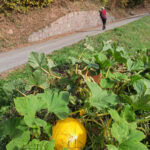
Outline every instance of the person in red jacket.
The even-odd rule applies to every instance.
[[[106,28],[106,22],[107,20],[106,11],[104,7],[102,7],[100,11],[100,16],[102,20],[103,26],[103,28],[101,29],[105,30]]]

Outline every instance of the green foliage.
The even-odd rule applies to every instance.
[[[137,47],[129,48],[130,43],[124,48],[111,41],[105,42],[101,42],[102,38],[97,44],[93,44],[95,38],[87,38],[86,40],[81,42],[76,46],[65,48],[64,52],[60,51],[58,55],[46,56],[43,54],[31,53],[29,57],[27,66],[25,69],[25,76],[23,79],[17,76],[10,81],[7,82],[1,81],[0,94],[0,98],[11,99],[12,103],[12,107],[1,107],[0,113],[5,115],[1,115],[0,130],[0,144],[4,147],[15,149],[31,148],[36,149],[37,144],[41,150],[43,146],[45,150],[49,148],[54,149],[54,141],[48,139],[51,139],[52,131],[52,127],[58,118],[63,119],[69,116],[80,119],[85,125],[88,131],[88,139],[85,150],[92,149],[96,150],[103,149],[116,150],[137,149],[144,150],[149,149],[149,128],[150,88],[150,54],[149,49],[141,47],[136,50]],[[111,35],[115,33],[120,34],[125,31],[121,28],[120,28],[115,31],[111,31]],[[100,80],[94,80],[98,78]]]
[[[40,139],[41,134],[44,133],[50,138],[51,136],[51,128],[52,126],[44,120],[40,119],[37,115],[38,111],[40,113],[41,110],[47,110],[47,112],[44,117],[43,119],[47,119],[49,113],[53,113],[61,119],[63,119],[67,117],[69,113],[69,108],[67,107],[68,103],[68,100],[69,96],[67,92],[62,92],[58,93],[58,91],[51,91],[49,90],[42,94],[37,94],[36,96],[32,95],[30,95],[27,97],[19,97],[14,100],[16,109],[18,111],[19,115],[23,116],[23,119],[19,117],[20,118],[14,118],[4,121],[1,122],[0,130],[1,134],[1,136],[9,136],[11,140],[7,145],[7,149],[10,150],[25,148],[34,147],[32,148],[38,147],[39,149],[43,149],[52,150],[54,149],[54,141],[41,141],[34,139],[30,142],[29,143],[30,137],[31,135],[36,137]]]
[[[141,150],[148,150],[148,148],[143,144],[139,141],[142,141],[145,137],[144,133],[136,129],[137,127],[136,122],[132,122],[131,119],[129,123],[124,116],[129,117],[134,115],[134,112],[130,113],[130,111],[124,111],[121,113],[121,117],[116,110],[111,110],[109,111],[110,113],[112,118],[115,122],[112,125],[111,131],[112,135],[117,141],[118,142],[117,146],[112,145],[108,145],[108,150],[128,150],[126,149],[132,150],[136,150],[134,149]],[[129,107],[128,105],[127,107]]]
[[[31,141],[28,145],[23,148],[26,149],[36,149],[43,150],[41,149],[48,150],[54,150],[54,145],[55,147],[54,140],[48,141],[43,141],[45,140],[41,141],[35,139]]]
[[[0,5],[1,5],[0,7],[0,11],[15,10],[15,11],[24,12],[28,10],[29,8],[38,7],[44,7],[53,2],[53,0],[1,0]]]
[[[57,118],[64,119],[69,116],[75,115],[75,117],[79,117],[85,124],[89,132],[88,137],[93,140],[88,140],[87,147],[94,149],[98,146],[102,149],[108,148],[108,150],[124,150],[128,149],[133,150],[137,149],[142,150],[147,150],[149,145],[147,140],[149,128],[148,124],[150,107],[149,74],[150,65],[149,56],[149,49],[143,49],[137,52],[133,51],[128,51],[121,47],[110,41],[101,43],[103,46],[100,52],[94,50],[91,39],[86,38],[84,45],[84,50],[78,58],[68,58],[70,63],[70,67],[65,69],[60,73],[60,68],[48,57],[43,54],[39,54],[34,52],[30,54],[26,70],[27,77],[23,80],[20,80],[7,83],[3,89],[8,95],[12,95],[16,89],[22,94],[15,98],[14,97],[15,114],[5,120],[1,121],[0,125],[1,139],[9,138],[6,147],[9,150],[26,148],[26,149],[38,147],[39,150],[43,148],[49,150],[54,150],[54,141],[50,139],[52,135],[52,127]],[[25,86],[27,91],[20,91],[20,84],[26,84]],[[82,56],[88,51],[91,53],[91,57],[86,58]],[[142,131],[137,129],[144,125],[143,123],[147,124],[142,129]],[[59,73],[59,77],[55,75]],[[147,73],[145,77],[145,72]]]
[[[95,107],[99,110],[104,110],[102,109],[110,108],[112,106],[116,105],[118,103],[118,99],[117,95],[116,95],[112,93],[107,91],[108,90],[103,90],[95,83],[91,82],[87,82],[87,84],[91,91],[92,96],[90,97],[89,98],[89,102],[91,106]]]
[[[24,120],[26,124],[30,127],[39,126],[39,127],[41,126],[43,127],[47,125],[46,122],[36,117],[35,116],[37,112],[43,109],[47,109],[48,113],[54,113],[61,119],[63,119],[67,117],[69,113],[69,110],[67,106],[68,102],[68,100],[69,96],[67,92],[62,92],[58,93],[57,91],[49,91],[49,90],[42,94],[37,94],[36,96],[32,95],[28,96],[29,97],[16,98],[15,101],[16,110],[20,113],[20,115],[24,116]],[[22,107],[23,106],[25,107]]]
[[[141,4],[145,4],[143,3],[147,1],[148,0],[114,0],[113,2],[110,0],[100,0],[100,1],[103,5],[104,6],[109,8],[118,7],[123,7],[121,8],[130,7],[131,8]]]
[[[1,125],[0,129],[1,133],[1,136],[3,136],[10,135],[8,136],[12,139],[7,145],[7,149],[9,150],[13,150],[17,148],[18,149],[27,144],[30,139],[30,133],[26,126],[25,125],[23,120],[19,118],[12,118],[14,119],[10,119],[2,122]]]
[[[7,11],[11,11],[26,12],[28,9],[36,7],[45,7],[54,1],[55,0],[1,0],[0,5],[0,11],[4,11],[3,12]],[[132,7],[136,6],[140,4],[144,4],[146,1],[147,0],[114,0],[113,4],[111,1],[112,0],[100,0],[101,5],[102,5],[108,8],[117,7]]]

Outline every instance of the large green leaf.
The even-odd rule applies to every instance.
[[[47,90],[44,94],[40,95],[41,99],[41,100],[45,101],[45,107],[43,108],[48,109],[48,112],[56,114],[60,119],[63,119],[67,117],[69,113],[69,109],[67,105],[68,105],[69,101],[69,93],[67,92],[60,92],[60,93],[57,91],[55,91]]]
[[[107,145],[108,150],[118,150],[118,148],[116,146],[112,145]]]
[[[124,102],[130,104],[134,109],[134,111],[139,110],[150,111],[150,95],[140,95],[136,94],[138,95],[133,95],[129,96],[125,95],[122,95]]]
[[[0,124],[0,134],[1,132],[0,136],[5,136],[9,135],[11,139],[12,138],[17,135],[15,134],[17,133],[22,133],[23,129],[24,131],[27,130],[27,127],[24,122],[23,119],[17,118],[12,118],[10,119],[9,119],[5,121],[1,121]]]
[[[150,80],[145,79],[141,80],[143,81],[146,87],[145,95],[148,95],[146,94],[150,95]]]
[[[114,84],[115,85],[114,81],[108,78],[105,78],[101,80],[100,84],[102,88],[111,88],[109,89],[113,88]]]
[[[38,139],[33,139],[29,144],[23,147],[23,149],[28,150],[32,150],[30,149],[37,150],[54,150],[55,143],[54,140],[48,141],[43,141],[45,140],[41,141],[37,140]]]
[[[127,69],[130,71],[137,71],[144,70],[144,65],[143,61],[139,60],[137,61],[133,61],[130,59],[128,59],[127,62]]]
[[[127,60],[126,59],[123,55],[122,52],[114,50],[116,51],[113,52],[113,56],[116,62],[122,63],[126,63]],[[117,50],[119,50],[118,48]]]
[[[47,75],[42,73],[43,72],[39,69],[35,70],[32,74],[32,75],[29,76],[27,80],[26,89],[28,91],[30,91],[32,88],[33,87],[35,86],[40,88],[45,89],[49,87],[50,85],[47,79]]]
[[[99,53],[95,55],[95,62],[99,65],[100,69],[106,69],[114,64],[107,58],[107,56],[103,53]]]
[[[129,128],[124,121],[123,123],[119,122],[115,123],[117,122],[113,123],[112,127],[111,132],[113,136],[114,138],[115,136],[115,140],[116,138],[120,145],[123,141],[125,141],[129,134]]]
[[[43,127],[47,126],[47,123],[39,118],[35,117],[36,113],[43,109],[47,109],[49,113],[53,113],[57,115],[60,119],[63,119],[67,117],[69,113],[69,108],[67,107],[69,100],[69,93],[67,92],[61,92],[48,90],[44,93],[35,95],[30,95],[27,97],[20,97],[15,99],[15,103],[16,109],[20,114],[24,116],[25,123],[30,127],[34,128],[37,127]]]
[[[113,78],[118,81],[122,81],[123,80],[128,81],[128,75],[117,72],[116,72],[114,73],[113,74]]]
[[[143,95],[141,96],[135,95],[130,97],[132,101],[132,106],[133,106],[135,110],[141,110],[150,111],[150,95]]]
[[[3,85],[3,89],[6,94],[10,96],[12,96],[15,90],[16,92],[16,89],[20,89],[24,88],[25,84],[25,83],[22,79],[18,79],[16,80],[15,80],[8,82]]]
[[[102,63],[106,61],[107,60],[107,56],[103,53],[98,53],[100,54],[95,55],[96,61],[98,63]]]
[[[91,91],[92,95],[89,99],[90,105],[97,108],[98,110],[102,110],[106,108],[110,108],[108,107],[113,106],[117,104],[118,103],[118,99],[117,95],[114,94],[100,88],[97,84],[93,82],[88,82],[87,80],[87,84]]]
[[[133,111],[131,106],[130,105],[126,105],[124,109],[122,111],[120,116],[124,119],[129,122],[131,122],[135,121],[135,116],[136,118],[134,111]]]
[[[47,59],[44,53],[37,54],[39,53],[35,52],[31,52],[28,58],[28,63],[31,67],[35,69],[43,67],[47,65]]]
[[[136,129],[137,127],[136,122],[129,122],[125,119],[129,117],[121,117],[123,116],[127,116],[123,113],[128,113],[125,111],[122,112],[122,116],[120,116],[116,110],[111,110],[108,112],[112,115],[111,116],[115,122],[113,124],[111,130],[112,136],[118,141],[119,145],[117,146],[118,148],[118,150],[136,150],[134,149],[141,150],[148,150],[146,146],[139,141],[142,141],[145,137],[144,133]]]
[[[146,87],[143,81],[144,80],[137,80],[133,85],[134,88],[137,92],[137,94],[142,95],[144,95],[145,91],[146,91]]]
[[[27,144],[30,139],[30,133],[27,127],[22,119],[18,118],[11,118],[13,119],[9,119],[5,121],[2,121],[0,124],[0,133],[1,133],[0,137],[3,136],[4,136],[4,137],[8,135],[9,136],[11,140],[7,145],[7,150],[20,150],[21,147]]]
[[[37,96],[31,95],[27,96],[29,97],[19,97],[14,100],[17,112],[18,111],[23,117],[24,115],[24,120],[26,124],[30,127],[31,127],[35,128],[33,127],[43,126],[47,124],[45,121],[38,118],[35,118],[36,111],[37,112],[44,108],[42,107],[45,105],[44,100],[43,102],[40,98],[39,99],[37,94]]]
[[[30,139],[30,132],[28,131],[23,131],[21,132],[23,133],[18,135],[16,131],[16,136],[8,143],[6,147],[7,149],[8,150],[20,150],[23,146],[27,144]]]
[[[129,141],[127,141],[125,142],[120,145],[118,150],[148,150],[148,148],[143,144],[139,142]]]

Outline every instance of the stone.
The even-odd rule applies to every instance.
[[[135,14],[134,10],[133,12],[132,10],[130,13],[131,16],[134,16]]]
[[[11,29],[10,29],[6,32],[11,35],[13,34],[13,30]]]

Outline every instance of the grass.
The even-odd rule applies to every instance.
[[[150,29],[150,17],[148,16],[129,24],[119,28],[116,28],[110,31],[106,32],[102,35],[97,35],[99,36],[94,37],[95,42],[98,43],[102,40],[111,40],[115,41],[120,45],[126,48],[127,49],[131,49],[131,48],[135,49],[150,48]]]
[[[141,19],[118,28],[116,28],[114,29],[90,38],[93,43],[93,45],[97,51],[101,50],[103,40],[107,41],[108,40],[112,40],[116,42],[117,42],[118,45],[122,46],[128,50],[133,49],[139,49],[146,48],[150,48],[150,23],[150,18],[149,16]],[[71,46],[66,47],[58,51],[54,51],[51,55],[49,55],[57,64],[61,66],[62,64],[66,63],[69,57],[79,57],[79,53],[80,55],[84,49],[84,42],[83,40],[78,43]],[[2,101],[2,99],[4,100],[7,98],[4,98],[5,95],[3,90],[2,90],[5,83],[13,81],[20,78],[25,78],[26,76],[26,73],[23,68],[19,71],[11,73],[8,77],[4,79],[0,79],[0,99],[1,97],[0,105]],[[90,57],[90,53],[85,53],[86,57]]]
[[[112,29],[114,30],[107,31],[104,33],[91,37],[91,39],[96,50],[98,51],[101,49],[102,45],[102,41],[112,40],[116,42],[118,45],[122,46],[128,50],[133,49],[137,49],[150,48],[150,25],[150,18],[149,16],[141,19],[118,28]],[[58,63],[62,64],[63,63],[71,56],[72,57],[76,57],[80,55],[78,54],[82,52],[84,47],[84,43],[82,39],[78,44],[71,45],[73,46],[66,47],[58,51],[53,52],[51,55],[50,55],[52,59]],[[87,57],[87,54],[86,55]]]

